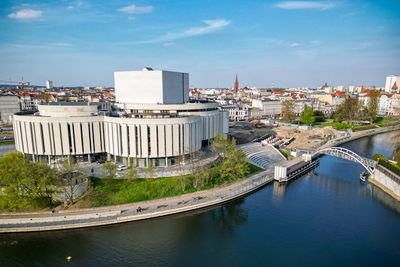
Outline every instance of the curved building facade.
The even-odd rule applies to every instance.
[[[118,111],[113,114],[99,115],[98,106],[92,105],[73,103],[50,105],[40,105],[36,114],[15,114],[13,122],[14,126],[15,144],[17,150],[31,156],[33,160],[47,160],[51,162],[67,156],[73,156],[79,161],[95,161],[107,157],[119,162],[127,164],[131,163],[141,167],[146,167],[150,160],[156,166],[168,166],[177,162],[178,158],[191,153],[200,149],[203,143],[214,136],[216,132],[223,133],[228,133],[228,117],[226,112],[218,111],[217,103],[193,103],[188,102],[180,104],[168,104],[146,103],[142,104],[126,103],[115,104]]]
[[[204,143],[218,133],[228,133],[228,116],[226,112],[218,111],[218,103],[194,103],[188,102],[188,74],[168,71],[154,71],[148,67],[140,71],[115,72],[115,92],[117,96],[118,103],[113,106],[114,112],[105,113],[100,111],[102,104],[92,105],[85,103],[55,103],[38,106],[38,112],[31,114],[16,113],[13,118],[16,150],[31,156],[33,160],[46,160],[53,162],[68,156],[73,156],[79,161],[103,161],[106,157],[125,164],[132,164],[142,167],[147,166],[150,160],[156,166],[168,166],[176,163],[178,159],[200,149]],[[144,103],[130,103],[138,99]]]

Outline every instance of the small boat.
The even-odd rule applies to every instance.
[[[365,182],[368,176],[368,172],[367,174],[364,170],[360,175],[360,180],[361,182]]]

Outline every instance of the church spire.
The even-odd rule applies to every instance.
[[[238,77],[236,73],[236,78],[233,91],[235,92],[233,93],[238,93],[239,89]]]

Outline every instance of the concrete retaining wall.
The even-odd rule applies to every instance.
[[[383,168],[381,167],[378,168],[377,167],[373,175],[369,179],[369,181],[373,184],[377,186],[390,195],[394,198],[400,201],[400,183],[399,183],[381,171],[379,168]]]

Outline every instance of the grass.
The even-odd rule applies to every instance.
[[[383,166],[384,167],[388,169],[394,173],[400,176],[400,167],[397,165],[391,162],[390,162],[385,158],[381,158],[378,160],[378,164]]]
[[[6,141],[0,141],[0,146],[3,145],[13,144],[16,142],[13,140],[8,140]]]
[[[365,126],[360,126],[353,129],[354,132],[361,131],[365,130],[376,129],[376,126],[374,125],[367,125]]]
[[[282,149],[279,149],[279,151],[287,158],[285,159],[289,159],[289,158],[293,156],[291,155],[290,152],[287,151]]]
[[[328,122],[330,123],[325,123],[317,125],[316,126],[316,127],[321,128],[325,127],[330,126],[337,130],[342,130],[347,129],[353,127],[350,124],[337,122]]]
[[[182,178],[178,177],[169,177],[149,179],[109,179],[91,178],[92,188],[83,196],[77,201],[74,207],[81,208],[95,207],[124,204],[174,196],[212,188],[216,185],[224,184],[224,182],[218,180],[214,185],[210,182],[206,183],[194,189],[192,181],[194,176],[190,174],[185,176],[185,191],[182,190]],[[262,169],[254,165],[250,164],[249,172],[246,176],[261,170]],[[218,171],[218,167],[212,167],[213,171]]]
[[[376,125],[386,127],[384,126],[389,126],[398,124],[399,122],[399,118],[391,117],[378,117],[374,122]]]

